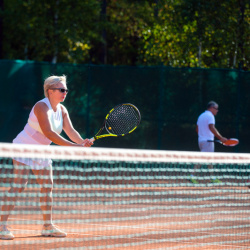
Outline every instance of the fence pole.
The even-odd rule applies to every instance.
[[[241,63],[239,63],[238,77],[237,86],[237,106],[236,123],[236,135],[239,140],[240,140],[240,127],[239,129],[240,125],[240,117],[241,109],[240,111],[241,104],[240,106],[241,102],[241,86],[242,76]],[[239,149],[240,143],[238,147],[236,147],[236,151],[239,152]]]
[[[86,107],[87,105],[86,116],[86,137],[89,138],[90,134],[90,105],[91,89],[91,80],[92,82],[91,73],[91,65],[88,65],[87,82],[87,103]]]
[[[163,103],[164,97],[164,66],[163,63],[160,67],[160,71],[159,88],[159,98],[158,115],[158,136],[157,149],[161,149],[162,147],[162,140],[163,122],[163,109],[164,101]]]

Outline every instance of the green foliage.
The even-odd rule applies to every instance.
[[[242,69],[250,70],[250,2],[246,0],[146,0],[54,0],[37,1],[33,0],[5,0],[1,15],[3,19],[3,59],[26,59],[38,61],[85,63],[120,65],[164,65],[176,67],[232,68],[238,68],[240,63]]]
[[[76,63],[86,62],[89,57],[89,52],[92,40],[101,39],[97,36],[99,27],[94,24],[99,18],[100,5],[96,0],[81,0],[76,1],[60,0],[52,1],[46,0],[42,1],[28,0],[9,0],[4,2],[4,10],[3,14],[5,39],[4,40],[4,46],[5,58],[12,59],[27,59],[39,61],[51,61],[55,60],[59,62],[72,62]]]
[[[109,51],[109,63],[116,65],[118,64],[131,65],[135,64],[137,61],[138,53],[140,53],[141,48],[143,45],[143,41],[141,38],[143,30],[148,27],[153,25],[155,19],[154,19],[152,6],[150,5],[150,1],[111,1],[107,9],[107,21],[111,28],[107,30],[108,34],[108,40],[107,42]]]
[[[183,66],[194,67],[210,67],[233,68],[237,67],[240,62],[245,69],[249,69],[250,63],[250,58],[246,51],[249,51],[250,25],[249,5],[244,1],[239,2],[232,0],[224,0],[220,1],[214,0],[209,1],[203,0],[187,0],[185,1],[165,1],[159,12],[158,21],[154,23],[150,29],[145,29],[143,33],[144,47],[140,57],[140,61],[149,65],[163,63],[166,65],[177,67]],[[243,6],[245,7],[244,14],[239,12]],[[242,48],[238,47],[241,43]],[[242,32],[240,36],[240,29]],[[199,55],[199,48],[201,54]]]

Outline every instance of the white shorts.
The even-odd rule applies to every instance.
[[[199,143],[198,141],[199,147],[201,152],[214,152],[214,142],[200,141]]]

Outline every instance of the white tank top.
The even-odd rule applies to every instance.
[[[59,134],[62,132],[62,124],[63,126],[62,119],[62,114],[60,102],[57,106],[56,109],[57,109],[55,113],[51,106],[51,105],[48,98],[45,98],[41,100],[37,103],[42,102],[44,102],[49,107],[48,114],[50,122],[52,126],[52,129]],[[31,111],[29,117],[28,122],[29,126],[42,134],[43,134],[42,130],[41,129],[36,116],[34,113],[34,106]]]
[[[13,143],[32,144],[40,144],[47,145],[51,144],[51,142],[43,133],[41,129],[36,116],[34,112],[34,109],[35,105],[34,105],[29,115],[28,123],[27,123],[22,132],[18,134],[16,138],[13,141]],[[62,115],[61,104],[59,103],[56,108],[57,108],[55,112],[52,108],[48,98],[45,98],[36,103],[42,102],[46,103],[49,109],[48,112],[48,116],[53,130],[59,134],[62,132],[63,126],[63,120]]]

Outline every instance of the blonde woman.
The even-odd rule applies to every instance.
[[[71,122],[67,109],[61,104],[66,98],[68,91],[66,81],[66,77],[64,76],[51,76],[46,79],[44,83],[44,90],[45,98],[36,103],[30,112],[28,122],[24,128],[13,141],[13,143],[26,144],[33,144],[48,145],[52,142],[58,145],[67,146],[89,147],[94,144],[91,140],[82,138],[79,133],[75,130]],[[28,181],[27,175],[28,177],[30,168],[35,175],[37,183],[41,185],[41,193],[40,200],[44,223],[42,231],[42,236],[65,237],[68,235],[52,223],[52,192],[53,186],[52,167],[50,159],[41,159],[37,161],[34,161],[30,159],[20,159],[18,158],[13,160],[14,168],[14,184],[10,189],[4,199],[2,210],[0,226],[0,239],[13,240],[14,236],[9,230],[7,226],[7,221],[11,211],[14,209],[14,203],[16,202],[18,194],[23,191]],[[63,129],[71,141],[64,138],[60,135]],[[9,204],[8,202],[12,202],[13,204]]]

